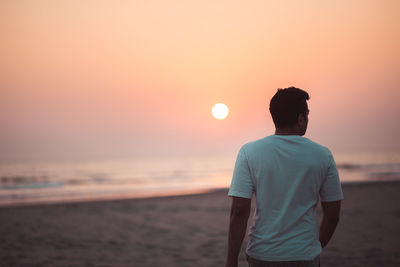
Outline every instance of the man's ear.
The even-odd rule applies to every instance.
[[[297,121],[299,125],[303,125],[306,121],[305,115],[304,113],[300,113],[298,116],[298,121]]]

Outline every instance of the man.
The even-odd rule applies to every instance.
[[[307,104],[309,93],[294,87],[284,89],[279,89],[270,102],[270,110],[276,129],[275,134],[243,145],[238,154],[228,195],[232,197],[228,244],[228,252],[226,266],[237,266],[240,249],[246,231],[251,205],[251,199],[254,194],[256,201],[256,207],[249,233],[249,240],[246,251],[249,267],[296,266],[319,266],[319,255],[330,239],[333,234],[339,219],[340,206],[343,196],[335,162],[329,149],[303,137],[307,129],[309,112]],[[318,222],[314,212],[320,199],[323,212],[323,218],[318,232]]]

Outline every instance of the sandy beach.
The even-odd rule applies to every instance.
[[[0,208],[0,266],[181,266],[223,266],[225,260],[230,203],[230,199],[226,195],[228,190],[219,190],[210,193],[184,196],[61,204],[56,204]],[[321,255],[321,266],[400,266],[400,182],[350,183],[343,185],[344,197],[341,219],[334,238]],[[247,266],[242,252],[240,266]]]

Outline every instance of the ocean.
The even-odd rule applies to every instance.
[[[63,161],[0,163],[0,206],[24,205],[28,204],[85,201],[108,199],[135,198],[199,193],[217,189],[229,187],[236,155],[227,156],[144,159],[138,159]],[[335,158],[342,183],[400,180],[400,152],[385,153],[335,154]]]

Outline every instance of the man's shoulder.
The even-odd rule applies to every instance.
[[[254,158],[254,157],[258,158],[264,155],[265,155],[275,147],[275,143],[274,145],[275,140],[270,136],[265,136],[267,137],[260,138],[246,143],[241,146],[239,154],[246,157],[248,159]]]
[[[315,150],[321,152],[319,153],[323,153],[327,155],[331,154],[331,152],[329,148],[316,142],[309,139],[305,137],[303,137],[307,143],[309,147]]]
[[[259,147],[267,144],[272,141],[271,140],[270,136],[266,136],[266,137],[261,138],[251,141],[248,142],[242,145],[241,150],[245,150],[246,151],[254,149]]]

